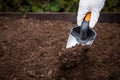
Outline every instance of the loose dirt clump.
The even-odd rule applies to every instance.
[[[68,36],[70,29],[76,25],[77,24],[65,21],[42,21],[34,19],[30,19],[19,18],[21,19],[14,18],[10,18],[2,17],[4,18],[0,18],[0,80],[119,80],[120,78],[120,28],[120,24],[116,23],[98,23],[95,28],[96,31],[98,35],[97,36],[94,43],[90,48],[90,46],[86,46],[82,47],[81,45],[78,45],[70,49],[65,49],[66,44]]]
[[[59,58],[61,62],[63,70],[64,69],[70,69],[76,67],[80,62],[84,61],[87,57],[87,55],[89,51],[90,47],[89,46],[85,46],[83,47],[80,45],[75,45],[77,46],[70,48],[72,49],[65,50],[67,51],[61,52],[63,53],[59,55],[61,55]],[[84,55],[84,53],[85,53],[85,54]]]

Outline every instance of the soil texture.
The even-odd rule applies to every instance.
[[[73,23],[65,21],[42,21],[34,19],[28,18],[22,18],[16,19],[18,18],[13,18],[1,17],[0,20],[0,80],[120,80],[120,24],[118,23],[98,23],[95,28],[95,30],[97,33],[97,37],[94,42],[92,46],[85,46],[77,45],[70,49],[65,48],[70,29],[75,26],[76,26],[76,23]]]

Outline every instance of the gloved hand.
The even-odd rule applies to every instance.
[[[91,12],[91,17],[89,25],[90,28],[94,28],[94,27],[98,20],[100,13],[100,12],[104,5],[105,1],[106,0],[80,0],[79,5],[78,13],[77,18],[77,22],[78,26],[81,26],[81,24],[84,18],[87,13],[87,12]]]

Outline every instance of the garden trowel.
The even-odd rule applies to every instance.
[[[76,45],[76,44],[80,44],[84,46],[85,45],[90,45],[91,46],[94,41],[94,39],[95,39],[97,34],[96,33],[93,29],[89,28],[89,23],[91,15],[91,14],[89,11],[86,15],[86,16],[83,21],[81,26],[77,26],[72,28],[69,35],[67,43],[66,48],[70,48]]]

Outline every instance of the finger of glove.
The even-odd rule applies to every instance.
[[[89,26],[90,28],[94,28],[96,24],[98,21],[99,16],[100,14],[98,10],[93,10],[91,13],[91,17]]]
[[[88,9],[82,8],[83,7],[79,8],[77,18],[77,25],[80,26],[81,26],[83,20],[87,13],[88,11],[89,13]]]

